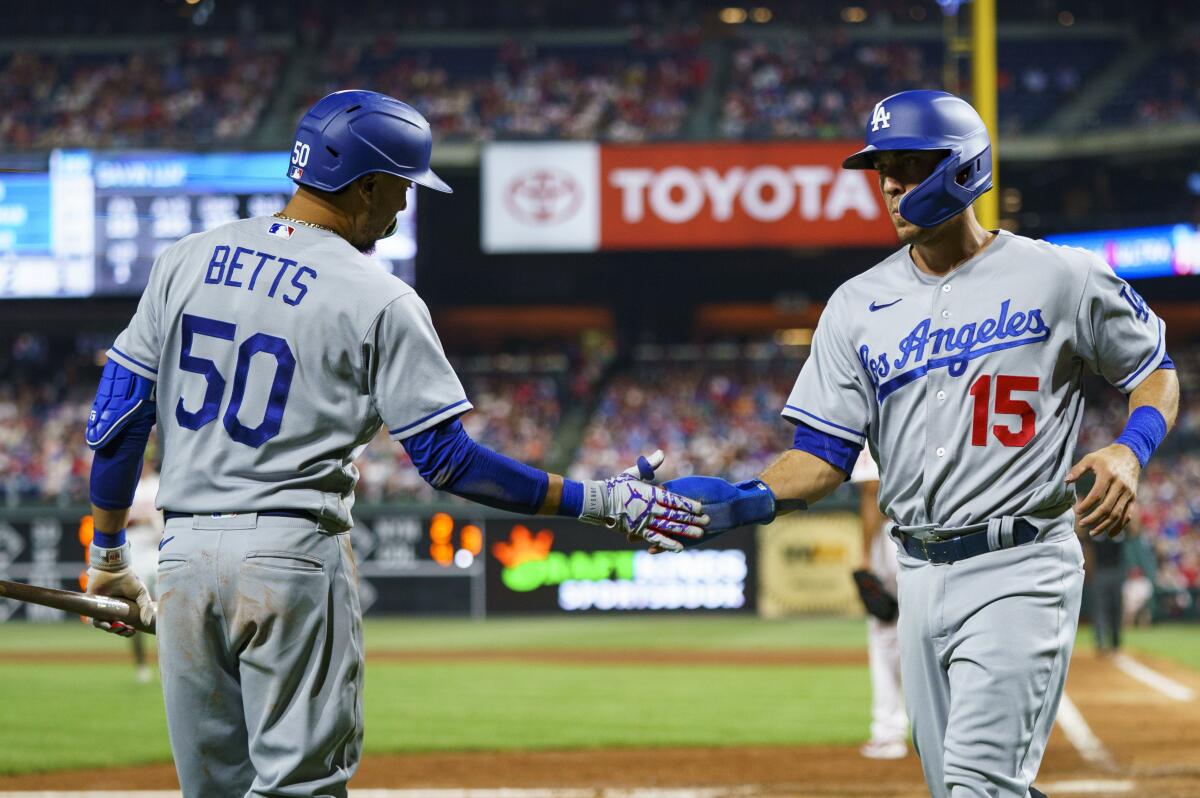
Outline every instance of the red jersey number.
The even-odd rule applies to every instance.
[[[971,442],[973,446],[985,446],[988,441],[988,422],[991,414],[1017,416],[1020,420],[1019,427],[1014,429],[1011,425],[996,424],[991,426],[991,432],[1002,445],[1009,447],[1023,447],[1029,442],[1035,433],[1036,420],[1034,408],[1027,401],[1012,398],[1013,392],[1037,392],[1040,378],[1031,376],[997,375],[995,379],[995,399],[993,408],[992,403],[993,379],[991,375],[982,375],[972,385],[969,392],[974,401]]]

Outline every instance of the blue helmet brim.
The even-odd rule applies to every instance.
[[[400,175],[414,183],[423,187],[443,193],[452,194],[454,190],[430,168],[428,168],[422,172]]]
[[[886,146],[880,147],[873,145],[868,145],[861,150],[847,157],[843,162],[842,167],[848,169],[869,170],[875,168],[873,155],[878,152],[891,151],[953,151],[953,147],[941,146],[930,146],[928,138],[920,137],[900,137],[890,139],[886,142]]]

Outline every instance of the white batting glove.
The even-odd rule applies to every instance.
[[[147,626],[155,619],[156,608],[144,584],[129,568],[131,546],[128,542],[118,548],[104,548],[91,544],[89,551],[89,561],[87,594],[122,597],[135,601],[139,609],[140,621]],[[109,622],[93,619],[93,627],[124,637],[132,637],[137,632],[132,626],[118,621]]]
[[[665,456],[660,449],[648,457],[639,457],[637,465],[603,481],[585,480],[583,510],[580,519],[586,522],[618,529],[632,540],[645,540],[655,549],[677,552],[685,549],[676,537],[700,538],[709,519],[699,502],[670,492],[651,483],[656,469],[663,463]]]

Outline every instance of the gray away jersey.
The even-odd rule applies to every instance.
[[[880,505],[885,514],[903,527],[962,528],[1003,516],[1054,519],[1070,511],[1074,491],[1063,482],[1072,460],[1083,408],[1080,383],[1085,365],[1124,392],[1131,391],[1160,365],[1165,355],[1164,325],[1135,291],[1090,253],[1002,232],[986,249],[942,279],[918,271],[906,246],[876,266],[842,285],[829,301],[813,338],[811,353],[796,382],[782,415],[853,443],[868,444],[881,469]]]
[[[310,510],[320,515],[327,529],[349,529],[357,471],[351,462],[384,423],[395,441],[403,439],[472,408],[435,334],[426,306],[413,290],[333,233],[262,217],[238,221],[182,239],[158,256],[135,315],[109,351],[109,357],[157,383],[157,424],[163,455],[158,507],[173,511],[203,513],[288,509]]]

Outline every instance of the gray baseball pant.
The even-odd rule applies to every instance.
[[[1027,798],[1029,785],[1037,773],[1061,698],[1077,627],[1083,583],[1083,554],[1075,535],[1060,523],[1049,539],[1041,539],[1022,546],[990,552],[950,564],[930,564],[900,552],[899,596],[902,682],[914,740],[932,798]]]
[[[226,517],[196,516],[168,520],[159,557],[159,656],[170,741],[184,798],[344,798],[361,754],[363,654],[360,611],[349,535],[325,532],[312,520],[245,513]]]

